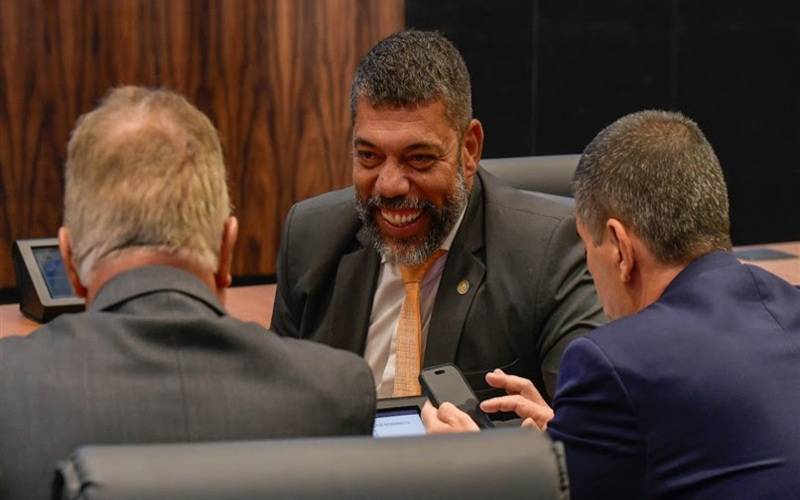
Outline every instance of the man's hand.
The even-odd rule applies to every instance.
[[[482,402],[480,406],[485,413],[494,413],[500,411],[513,412],[523,419],[522,425],[528,427],[535,427],[541,430],[545,430],[549,421],[553,418],[554,412],[548,405],[530,380],[521,377],[505,374],[501,369],[496,369],[492,372],[487,373],[486,380],[489,385],[495,388],[504,389],[508,395],[489,399]]]
[[[473,421],[469,415],[459,409],[454,405],[448,402],[443,403],[437,410],[430,402],[426,401],[421,413],[422,420],[428,433],[431,434],[436,434],[479,431],[477,424]]]

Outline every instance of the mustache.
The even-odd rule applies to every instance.
[[[363,201],[363,204],[369,209],[387,208],[388,209],[421,209],[424,211],[429,211],[436,212],[437,210],[435,205],[429,201],[415,197],[401,196],[391,198],[375,195]]]

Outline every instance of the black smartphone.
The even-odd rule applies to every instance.
[[[493,428],[494,425],[486,414],[479,408],[479,401],[461,372],[455,365],[448,363],[427,368],[422,370],[418,377],[424,393],[435,407],[445,402],[449,402],[466,413],[475,421],[479,428]]]

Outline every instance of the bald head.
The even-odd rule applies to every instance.
[[[80,118],[69,142],[66,169],[64,224],[71,234],[73,259],[83,282],[91,281],[92,270],[104,259],[132,250],[150,249],[191,259],[204,268],[216,269],[222,229],[230,210],[222,151],[216,131],[208,119],[182,97],[172,92],[134,87],[124,87],[111,91],[98,108]]]

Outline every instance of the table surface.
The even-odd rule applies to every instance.
[[[786,259],[762,260],[757,261],[747,260],[742,260],[742,262],[764,268],[768,271],[781,277],[787,281],[795,285],[800,285],[800,258],[785,258]],[[791,254],[797,257],[800,257],[800,241],[796,242],[792,242],[744,246],[738,246],[733,250],[738,251],[752,249],[768,249],[775,250]]]
[[[276,289],[276,285],[256,285],[231,288],[226,290],[225,303],[226,308],[231,315],[244,321],[250,321],[258,323],[265,327],[270,324]],[[25,335],[42,325],[23,316],[20,311],[18,304],[0,305],[0,337],[16,335]]]
[[[226,291],[225,305],[231,315],[242,320],[256,322],[266,327],[270,324],[276,289],[276,285],[258,285],[232,288]],[[23,316],[20,312],[17,304],[0,306],[0,337],[16,335],[24,335],[39,327],[39,324]],[[743,262],[761,267],[783,278],[793,284],[800,285],[800,258],[749,261]],[[781,251],[800,257],[800,242],[779,243],[738,247],[734,250],[743,250],[760,248]]]

